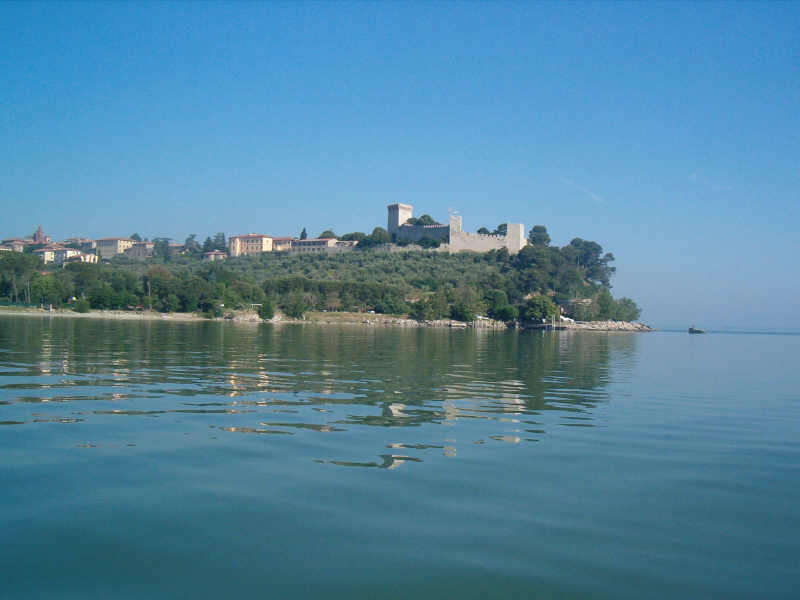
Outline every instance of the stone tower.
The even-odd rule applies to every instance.
[[[506,246],[511,254],[514,254],[520,251],[528,243],[525,236],[524,223],[507,223]]]
[[[400,226],[413,216],[413,205],[397,203],[395,204],[388,205],[388,225],[387,229],[390,234],[396,234],[399,230]]]

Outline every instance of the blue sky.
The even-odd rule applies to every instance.
[[[633,297],[644,309],[643,319],[657,325],[800,329],[800,283],[797,275],[800,169],[800,9],[797,4],[599,4],[400,4],[109,3],[100,5],[0,3],[0,177],[0,237],[30,234],[40,222],[53,237],[143,234],[183,239],[189,234],[260,232],[296,236],[303,226],[314,236],[328,227],[339,233],[385,226],[387,204],[402,200],[443,221],[450,207],[461,211],[467,231],[508,221],[547,225],[554,243],[564,245],[574,237],[595,240],[617,257],[613,293]]]

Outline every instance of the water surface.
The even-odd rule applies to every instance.
[[[798,336],[496,332],[204,323],[127,322],[0,317],[0,598],[320,597],[441,598],[790,598],[800,584],[798,400]]]

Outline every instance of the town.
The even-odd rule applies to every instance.
[[[429,215],[413,218],[413,205],[397,203],[388,206],[387,229],[377,227],[370,236],[362,233],[349,234],[339,237],[329,230],[316,238],[308,238],[303,230],[299,237],[277,236],[255,233],[229,235],[226,243],[224,234],[217,234],[214,239],[208,238],[203,246],[191,236],[182,244],[165,239],[147,240],[134,233],[129,237],[108,237],[96,239],[71,237],[55,243],[39,226],[31,236],[4,239],[0,245],[0,251],[30,252],[40,257],[43,263],[63,266],[70,263],[94,263],[122,255],[134,259],[148,259],[156,254],[159,243],[172,252],[183,254],[201,254],[204,261],[213,261],[272,252],[301,253],[330,253],[352,251],[359,245],[391,250],[428,249],[443,252],[484,252],[506,248],[510,254],[515,254],[528,244],[523,223],[505,223],[492,233],[483,227],[476,234],[462,231],[462,217],[456,213],[450,214],[448,224],[437,223]]]

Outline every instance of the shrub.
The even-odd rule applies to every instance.
[[[272,301],[266,298],[261,305],[258,310],[258,314],[261,319],[266,320],[271,320],[274,316],[274,307]]]
[[[88,313],[90,308],[90,304],[88,300],[84,298],[79,298],[74,304],[72,310],[77,313]]]

